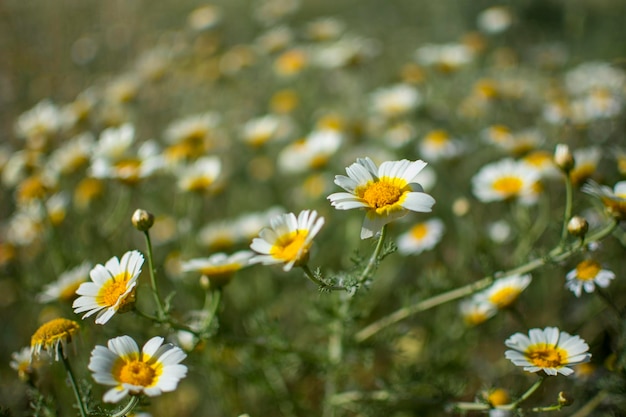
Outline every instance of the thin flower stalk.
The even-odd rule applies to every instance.
[[[612,221],[595,233],[589,236],[582,242],[578,242],[566,249],[560,246],[558,246],[550,251],[546,256],[534,259],[525,264],[507,271],[485,277],[475,282],[432,297],[412,305],[404,307],[386,316],[367,326],[356,333],[355,338],[356,342],[361,343],[373,336],[383,329],[414,315],[446,303],[452,301],[468,296],[485,288],[492,284],[495,279],[501,276],[507,276],[527,273],[549,263],[558,262],[566,259],[578,252],[587,244],[601,240],[609,235],[614,231],[618,224],[616,221]]]
[[[564,245],[568,234],[568,230],[567,225],[572,216],[573,198],[572,181],[570,175],[566,173],[565,178],[565,205],[563,219],[563,223],[561,235],[560,245]]]
[[[87,417],[88,415],[85,404],[84,403],[75,377],[68,359],[62,350],[63,348],[61,344],[58,347],[61,359],[64,366],[68,375],[68,378],[74,394],[76,401],[81,417]]]
[[[361,284],[365,283],[370,277],[374,271],[378,264],[381,251],[383,247],[386,235],[387,226],[385,224],[381,230],[378,242],[376,247],[370,258],[366,267],[359,278],[357,283]]]
[[[147,252],[148,261],[149,267],[149,273],[152,291],[157,308],[159,321],[164,320],[167,316],[166,312],[163,306],[156,281],[156,277],[154,265],[153,260],[153,253],[151,241],[149,231],[147,230],[143,232],[145,237]]]

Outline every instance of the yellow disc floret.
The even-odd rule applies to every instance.
[[[58,359],[59,346],[63,346],[71,341],[72,336],[81,328],[77,322],[63,318],[56,318],[42,325],[31,337],[31,352],[34,354],[39,354],[42,348],[50,353],[54,352],[55,355]]]
[[[601,267],[599,263],[593,260],[584,260],[577,265],[576,270],[577,279],[585,281],[590,280],[594,280],[598,274],[601,269]]]
[[[558,368],[565,365],[567,358],[567,351],[561,348],[543,343],[539,343],[528,347],[525,354],[529,361],[529,362],[538,367],[543,368]]]
[[[270,251],[270,255],[277,259],[279,259],[284,262],[296,261],[305,255],[308,249],[305,245],[308,234],[308,230],[296,230],[279,237]]]

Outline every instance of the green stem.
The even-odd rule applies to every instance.
[[[70,364],[63,351],[63,347],[59,344],[59,353],[62,359],[63,364],[67,372],[69,378],[70,384],[72,387],[73,391],[80,413],[81,417],[87,417],[88,415],[86,408],[83,402],[82,397]]]
[[[130,400],[123,409],[111,415],[111,417],[124,417],[128,415],[135,408],[139,402],[139,396],[137,395],[132,395]]]
[[[568,248],[562,248],[560,245],[553,249],[544,257],[534,259],[525,264],[507,271],[494,274],[483,278],[475,282],[432,297],[412,305],[404,307],[387,316],[386,316],[367,326],[355,334],[355,340],[360,343],[368,339],[383,329],[413,315],[430,309],[448,302],[456,300],[472,294],[485,288],[492,284],[496,278],[527,273],[532,271],[548,263],[557,262],[562,261],[583,248],[585,244],[591,243],[602,239],[611,234],[618,224],[616,221],[611,221],[607,226],[590,236],[583,242],[578,242],[572,245]]]
[[[327,290],[333,290],[344,291],[348,289],[342,286],[337,286],[331,285],[317,278],[313,272],[312,272],[307,264],[305,264],[300,266],[305,274],[307,278],[317,285],[320,289]]]
[[[526,400],[540,387],[546,377],[541,376],[526,392],[515,401],[509,404],[494,407],[493,408],[497,409],[504,410],[513,410],[517,409],[522,402]],[[474,402],[458,402],[453,405],[454,409],[464,411],[483,411],[491,409],[493,407],[489,405],[489,404]]]
[[[562,228],[560,244],[563,246],[567,238],[568,230],[568,223],[572,216],[572,205],[573,197],[572,186],[572,182],[569,174],[567,172],[565,175],[565,205]]]
[[[344,322],[349,310],[351,298],[339,295],[341,304],[337,315],[331,324],[330,333],[328,343],[328,363],[330,367],[325,386],[325,399],[324,404],[323,417],[331,417],[335,416],[335,407],[331,400],[337,392],[339,383],[340,367],[343,357]]]
[[[366,267],[359,278],[357,283],[361,284],[365,283],[370,277],[378,263],[380,254],[381,253],[386,235],[387,226],[385,224],[381,230],[378,242],[376,247],[370,258]]]
[[[529,398],[542,384],[546,376],[541,376],[527,391],[514,402],[507,405],[496,407],[500,409],[511,410],[516,409],[521,403]]]
[[[164,319],[166,316],[159,293],[156,281],[156,275],[153,260],[153,253],[151,241],[150,236],[147,230],[144,233],[146,243],[148,260],[149,266],[149,272],[152,290],[153,295],[156,303],[158,312],[158,316],[160,320]]]

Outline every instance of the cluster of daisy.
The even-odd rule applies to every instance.
[[[522,28],[525,14],[514,6],[494,6],[478,11],[470,29],[456,38],[403,37],[402,43],[354,29],[348,16],[302,16],[307,6],[298,0],[259,0],[242,16],[240,9],[208,3],[190,11],[181,27],[161,36],[157,45],[138,54],[124,72],[99,80],[65,103],[48,98],[23,107],[0,149],[0,178],[6,204],[0,222],[0,269],[5,276],[24,275],[20,283],[51,316],[32,336],[30,348],[13,353],[11,365],[22,379],[31,381],[44,357],[63,362],[73,383],[68,354],[70,344],[86,326],[113,332],[124,313],[151,325],[142,330],[143,348],[129,335],[114,336],[92,350],[87,367],[96,383],[108,386],[102,400],[116,403],[130,396],[128,413],[144,398],[175,390],[189,370],[182,362],[187,354],[224,349],[223,367],[248,357],[226,344],[208,348],[203,343],[226,332],[245,332],[256,345],[268,348],[291,346],[252,331],[263,308],[279,316],[284,306],[255,305],[257,293],[280,285],[287,301],[301,293],[296,280],[267,284],[266,278],[280,268],[286,274],[302,273],[324,292],[337,291],[342,307],[325,316],[334,332],[326,370],[359,356],[341,358],[349,326],[360,325],[393,304],[396,294],[431,297],[391,314],[387,323],[461,297],[459,318],[474,327],[504,311],[521,316],[515,305],[527,288],[536,291],[549,274],[582,310],[595,292],[611,304],[614,297],[604,289],[619,283],[618,266],[598,242],[613,234],[624,243],[622,223],[626,218],[626,149],[622,146],[626,96],[626,71],[606,61],[573,59],[564,45],[541,44],[530,49],[502,46]],[[507,338],[505,357],[530,372],[571,375],[570,366],[590,361],[589,347],[583,339],[552,326]],[[146,237],[146,251],[128,250],[120,257],[101,254],[138,245],[122,232],[135,206],[150,207],[155,216],[142,211],[132,223]],[[262,369],[276,398],[300,385],[269,366]],[[354,267],[345,267],[346,244],[355,238],[376,245],[369,260],[355,255]],[[82,66],[94,59],[93,39],[80,38],[72,49],[75,63]],[[349,298],[370,287],[371,311],[349,312]],[[382,260],[397,249],[396,261],[386,268],[381,291],[372,280]],[[326,386],[325,407],[337,403],[333,386],[349,388],[336,376]],[[563,228],[557,243],[548,236],[562,213]],[[508,401],[491,399],[489,407],[506,411]],[[218,314],[243,324],[218,326]],[[562,183],[566,184],[564,208],[558,207]],[[331,210],[361,210],[363,218]],[[550,263],[561,269],[541,273],[538,268]],[[478,273],[488,276],[475,284],[470,277]],[[77,313],[83,323],[61,317]],[[294,414],[295,407],[281,403],[282,410]],[[575,318],[566,318],[563,324],[574,328]],[[426,355],[425,341],[414,352]],[[519,301],[533,303],[531,295]]]

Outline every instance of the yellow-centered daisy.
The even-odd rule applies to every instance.
[[[579,263],[576,268],[568,272],[566,276],[567,281],[565,287],[572,291],[577,297],[581,297],[583,288],[586,293],[590,293],[594,292],[596,286],[603,288],[609,287],[611,280],[615,278],[615,274],[611,271],[602,268],[599,262],[591,259],[587,259]]]
[[[324,224],[324,217],[318,217],[317,211],[304,210],[297,217],[292,213],[282,214],[270,219],[270,227],[261,230],[258,237],[253,239],[250,248],[259,254],[250,259],[250,263],[275,264],[284,264],[283,270],[288,271],[294,266],[298,266],[306,262],[313,239]]]
[[[39,327],[31,337],[31,356],[39,356],[42,350],[55,357],[55,361],[59,359],[59,353],[66,354],[65,349],[66,344],[72,341],[72,337],[79,329],[79,324],[74,321],[63,318],[56,318],[51,320]]]
[[[613,189],[607,186],[597,184],[596,182],[589,180],[581,189],[583,191],[600,199],[609,214],[618,220],[626,220],[626,181],[621,181],[615,184]]]
[[[524,371],[533,372],[543,371],[548,375],[569,375],[574,372],[569,366],[590,361],[591,354],[588,353],[589,347],[585,341],[578,336],[573,336],[554,327],[547,327],[543,329],[534,328],[530,330],[528,336],[520,333],[515,334],[505,341],[505,345],[512,349],[505,352],[505,357],[510,360],[516,365],[524,367]]]
[[[105,393],[103,398],[105,402],[118,402],[127,395],[135,395],[144,394],[148,396],[157,396],[165,392],[175,391],[179,381],[186,376],[187,367],[179,363],[187,356],[181,349],[171,344],[163,344],[164,339],[160,337],[153,337],[147,342],[140,351],[135,341],[130,336],[121,336],[109,340],[107,346],[96,346],[92,352],[88,368],[93,374],[95,382],[114,387]]]
[[[231,255],[223,253],[217,253],[213,254],[207,258],[198,258],[183,262],[181,265],[181,271],[186,272],[198,272],[208,278],[212,286],[220,287],[230,282],[233,276],[236,272],[250,264],[250,260],[255,253],[245,250],[239,251]]]
[[[83,319],[97,313],[95,324],[104,324],[117,312],[127,311],[134,304],[137,280],[141,272],[141,267],[144,261],[143,255],[135,250],[124,253],[120,261],[116,256],[109,259],[104,266],[100,264],[96,265],[90,272],[91,282],[82,283],[75,293],[81,296],[74,301],[73,306],[75,314],[84,313]]]
[[[378,168],[371,159],[366,157],[357,159],[357,162],[346,168],[347,176],[337,175],[334,182],[348,192],[332,193],[328,198],[333,206],[340,210],[346,210],[358,208],[364,208],[366,213],[361,232],[361,239],[370,238],[380,231],[384,225],[406,214],[410,211],[421,212],[430,212],[435,202],[433,197],[423,192],[422,186],[416,182],[416,177],[427,164],[423,160],[411,161],[405,160],[383,162]]]
[[[476,294],[476,298],[481,301],[490,303],[500,309],[508,307],[516,301],[519,296],[528,286],[531,283],[532,279],[530,274],[526,274],[522,275],[513,275],[496,280],[492,285],[492,286],[480,293]]]
[[[537,188],[540,177],[540,172],[524,162],[519,162],[512,159],[505,159],[483,166],[477,174],[472,179],[473,193],[481,202],[489,202],[515,199],[523,204],[532,204],[536,202],[538,197]]]

